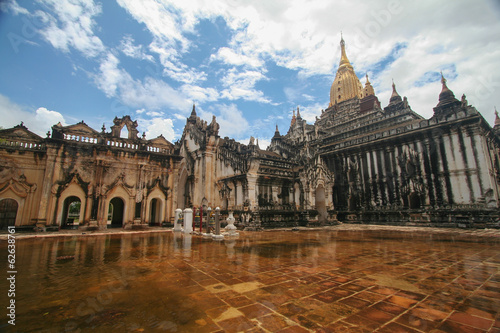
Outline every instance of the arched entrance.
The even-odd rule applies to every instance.
[[[13,199],[4,199],[0,200],[0,229],[7,229],[8,226],[14,226],[15,224],[16,219],[17,215],[18,205],[17,201]]]
[[[315,207],[318,212],[318,219],[320,223],[322,223],[326,222],[327,218],[326,201],[325,191],[324,186],[320,184],[316,189],[315,196]]]
[[[81,199],[75,196],[70,196],[64,200],[63,209],[63,213],[61,223],[61,228],[78,228],[80,221]]]
[[[125,207],[124,202],[121,198],[117,197],[116,197],[111,200],[109,204],[108,215],[108,227],[123,227],[124,210]]]
[[[161,207],[162,205],[160,200],[155,198],[151,200],[150,205],[150,225],[160,225],[161,223]]]

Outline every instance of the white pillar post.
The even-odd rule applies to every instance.
[[[187,234],[192,233],[193,231],[192,225],[193,223],[193,210],[189,208],[186,208],[184,211],[184,233]]]

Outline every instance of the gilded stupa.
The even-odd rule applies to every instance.
[[[337,71],[336,76],[330,90],[330,107],[337,103],[357,97],[361,99],[363,96],[363,87],[355,73],[353,67],[348,60],[345,49],[345,42],[341,36],[340,47],[341,45],[341,57],[339,67]]]

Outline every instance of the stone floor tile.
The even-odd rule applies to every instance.
[[[425,319],[409,313],[404,313],[394,321],[398,323],[424,332],[430,332],[434,329],[439,325],[439,322],[428,320]]]
[[[476,328],[456,322],[450,320],[446,320],[437,328],[439,329],[446,332],[459,333],[483,333],[488,331]]]
[[[256,323],[251,321],[245,317],[243,316],[238,316],[240,317],[236,317],[224,320],[217,323],[224,331],[225,332],[229,333],[236,332],[247,331],[253,328],[257,325]]]
[[[261,327],[271,332],[275,332],[283,329],[287,327],[291,326],[291,322],[284,317],[274,313],[270,313],[272,314],[267,315],[257,318],[261,325]]]
[[[310,332],[309,330],[302,327],[295,325],[297,326],[291,326],[277,332],[280,333],[306,333]]]
[[[398,315],[406,311],[407,311],[407,309],[391,303],[383,301],[378,303],[370,307],[372,308],[389,313],[394,315]]]
[[[270,309],[260,304],[257,303],[239,308],[239,312],[240,311],[245,314],[245,315],[248,319],[252,319],[254,318],[263,316],[272,312],[271,311]]]
[[[381,328],[376,331],[378,333],[419,333],[420,331],[413,329],[395,322],[392,322],[388,324]]]
[[[345,298],[339,301],[341,303],[348,305],[357,309],[362,309],[368,307],[371,303],[371,302],[364,300],[355,296],[350,296],[352,297]]]
[[[387,302],[389,302],[404,308],[408,308],[412,306],[417,303],[417,301],[412,299],[400,296],[399,296],[394,295],[387,298]]]
[[[484,330],[491,328],[494,322],[490,319],[487,319],[460,312],[455,312],[451,314],[451,316],[447,319],[449,320],[476,328]]]
[[[249,305],[254,303],[254,301],[245,296],[241,295],[241,296],[236,297],[225,300],[225,302],[232,306],[236,308],[238,308]]]

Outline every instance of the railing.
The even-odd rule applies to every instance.
[[[32,142],[14,141],[6,139],[0,139],[0,145],[10,147],[17,148],[34,149],[38,150],[45,149],[45,144],[36,143]]]
[[[91,143],[93,144],[98,143],[98,139],[96,137],[92,137],[82,136],[77,135],[63,134],[63,138],[66,140],[70,141],[74,141],[87,143]]]

